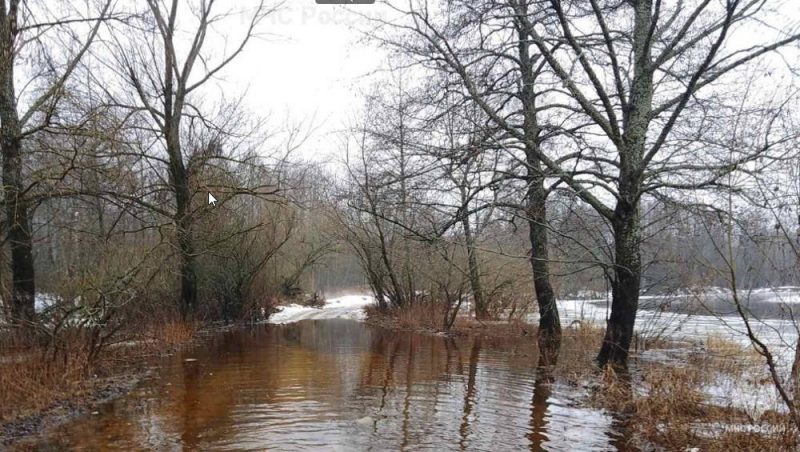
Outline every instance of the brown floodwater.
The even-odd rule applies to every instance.
[[[618,420],[608,412],[586,408],[581,390],[552,378],[545,368],[537,368],[536,355],[529,343],[465,338],[452,338],[386,330],[349,320],[312,320],[285,325],[266,325],[222,333],[209,337],[196,347],[159,363],[154,375],[127,396],[100,407],[96,414],[84,416],[55,430],[37,445],[40,450],[382,450],[426,449],[445,450],[615,450],[622,441]]]

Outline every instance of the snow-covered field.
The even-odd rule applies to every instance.
[[[295,322],[302,320],[339,319],[344,319],[363,320],[366,315],[363,308],[375,302],[374,297],[369,295],[349,295],[327,300],[322,308],[318,308],[310,307],[294,304],[282,307],[280,311],[272,315],[268,320],[269,323],[278,324],[283,324]]]
[[[672,350],[648,350],[637,355],[639,359],[653,360],[681,365],[686,353],[702,352],[703,345],[709,337],[725,339],[739,344],[746,348],[752,346],[747,335],[745,323],[737,315],[703,315],[655,310],[640,309],[637,314],[636,331],[645,338],[659,337],[691,343],[688,348]],[[761,370],[751,368],[743,378],[734,378],[722,373],[717,374],[712,383],[702,389],[710,402],[719,406],[741,408],[756,419],[767,410],[785,411],[777,390],[763,378],[768,376],[766,366]],[[769,318],[764,320],[752,319],[750,325],[756,337],[767,345],[775,357],[782,375],[788,375],[794,355],[794,348],[799,335],[793,321]],[[562,325],[567,326],[577,321],[604,325],[608,312],[603,299],[581,300],[560,300],[558,304]],[[800,291],[795,286],[754,290],[744,296],[760,303],[773,303],[788,307],[800,301]],[[720,297],[731,296],[725,292],[709,290],[707,296]],[[657,297],[642,297],[642,301],[657,301]],[[535,321],[539,318],[535,313],[529,320]]]
[[[737,315],[711,315],[689,314],[668,311],[640,309],[637,314],[636,331],[645,338],[666,338],[697,343],[701,343],[710,337],[725,339],[750,347],[745,324]],[[761,320],[755,319],[750,321],[750,325],[757,337],[769,347],[781,363],[788,365],[793,357],[794,349],[798,334],[792,320],[770,319]],[[562,300],[558,302],[562,325],[567,326],[575,321],[586,322],[604,325],[609,311],[601,300]],[[798,299],[798,292],[782,291],[780,298],[766,295],[774,289],[764,289],[756,292],[764,300],[770,300],[774,303],[791,303]],[[538,320],[538,314],[533,314],[529,320]],[[645,300],[653,297],[641,297]]]

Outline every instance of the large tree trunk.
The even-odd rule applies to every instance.
[[[180,265],[181,295],[180,306],[182,317],[186,319],[192,316],[197,306],[197,281],[195,263],[195,252],[192,234],[191,201],[191,195],[187,172],[181,160],[172,162],[172,173],[176,199],[176,213],[177,239],[180,253],[181,267]],[[169,154],[180,156],[180,150]]]
[[[195,253],[191,231],[191,226],[189,222],[182,222],[178,232],[178,239],[181,256],[181,313],[184,319],[190,318],[194,313],[197,306],[197,283],[195,259]]]
[[[612,283],[612,301],[611,310],[603,343],[597,359],[598,363],[601,367],[608,364],[625,368],[634,332],[635,319],[637,315],[641,276],[640,235],[640,217],[637,205],[626,204],[621,201],[617,206],[613,223],[615,246],[614,275]]]
[[[169,161],[170,180],[175,197],[176,208],[173,220],[176,227],[176,238],[180,255],[180,274],[181,286],[180,311],[184,320],[193,316],[197,305],[197,281],[195,265],[195,252],[192,231],[192,216],[191,207],[192,193],[190,185],[190,176],[183,159],[181,136],[181,124],[186,93],[184,83],[176,79],[173,70],[175,62],[172,45],[173,21],[170,26],[166,31],[165,40],[164,91],[164,138]],[[172,4],[172,22],[177,3]]]
[[[538,336],[540,352],[544,350],[551,354],[560,347],[561,327],[554,292],[550,282],[549,267],[547,219],[546,203],[548,194],[544,184],[545,179],[540,160],[537,156],[541,142],[541,131],[538,123],[535,91],[536,75],[533,68],[535,61],[530,57],[528,36],[525,26],[517,22],[519,65],[522,83],[521,95],[527,171],[526,210],[531,248],[530,258],[537,301],[540,315]],[[527,14],[527,5],[519,4],[520,14]]]
[[[639,205],[642,185],[642,161],[646,148],[648,127],[651,120],[653,93],[653,71],[651,67],[652,0],[642,0],[634,4],[633,57],[634,64],[629,103],[624,116],[624,134],[618,146],[620,167],[619,182],[619,198],[611,220],[615,244],[614,271],[612,286],[612,306],[603,343],[597,358],[599,366],[610,364],[619,367],[626,366],[636,318],[641,280],[641,259],[640,255],[641,233]]]
[[[540,318],[539,323],[539,341],[540,353],[552,354],[560,346],[561,332],[560,319],[553,288],[550,282],[546,204],[547,193],[543,185],[544,181],[540,171],[536,169],[537,162],[529,162],[529,177],[528,196],[526,213],[529,229],[529,238],[531,247],[530,258]]]
[[[12,286],[10,304],[10,312],[13,323],[24,324],[35,320],[35,277],[31,228],[30,208],[23,198],[24,187],[22,169],[23,165],[21,131],[21,127],[18,115],[14,79],[14,62],[17,2],[12,2],[7,13],[4,5],[0,14],[0,82],[0,146],[2,154],[2,171],[6,220],[7,241],[11,252],[11,266]]]
[[[169,165],[172,187],[174,191],[176,203],[175,216],[173,220],[176,226],[176,238],[180,255],[180,270],[181,288],[180,309],[182,317],[186,319],[192,316],[197,306],[197,281],[195,265],[195,251],[192,233],[191,192],[189,174],[183,161],[180,136],[180,126],[183,101],[179,95],[175,101],[174,113],[172,105],[168,103],[166,111],[171,113],[167,114],[165,136],[167,152],[169,157]]]
[[[22,174],[21,141],[12,133],[8,133],[3,126],[1,142],[3,159],[3,183],[5,191],[7,238],[11,253],[11,267],[12,285],[10,313],[14,324],[20,324],[35,321],[35,276],[30,211],[26,202],[21,198],[23,189],[22,180]],[[7,124],[4,113],[1,120],[4,126]]]

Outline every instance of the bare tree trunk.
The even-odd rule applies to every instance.
[[[473,296],[473,300],[475,304],[475,315],[477,319],[484,320],[489,318],[488,306],[483,291],[480,272],[480,268],[477,257],[477,252],[474,241],[475,241],[468,216],[462,217],[462,226],[464,230],[467,254],[468,266],[468,271],[470,286]]]
[[[624,206],[621,202],[615,212],[615,219],[613,223],[615,246],[615,266],[612,284],[612,300],[611,311],[607,324],[604,340],[597,358],[598,363],[601,367],[610,364],[621,366],[626,365],[633,334],[638,305],[641,275],[640,238],[640,222],[638,206]]]
[[[530,258],[539,313],[539,342],[540,352],[552,349],[558,349],[561,337],[561,329],[560,320],[553,288],[550,281],[549,266],[548,239],[547,235],[546,194],[541,173],[535,169],[529,169],[529,179],[527,209],[526,213],[529,229],[529,239],[531,247]]]
[[[194,245],[191,232],[192,221],[191,214],[191,192],[189,184],[189,175],[184,163],[180,135],[186,92],[185,80],[176,77],[172,70],[177,61],[174,52],[173,37],[177,7],[175,0],[171,7],[169,26],[163,31],[165,43],[164,52],[164,122],[163,131],[169,162],[170,177],[176,203],[175,216],[173,220],[176,227],[176,237],[180,254],[180,275],[181,285],[180,310],[182,317],[186,319],[192,316],[197,304],[197,285],[194,258]],[[155,13],[155,8],[151,6]]]
[[[11,253],[11,268],[12,280],[11,303],[11,315],[13,323],[23,323],[33,321],[35,317],[35,277],[30,211],[26,202],[21,198],[23,190],[21,171],[22,164],[20,139],[3,127],[0,139],[3,159],[3,182],[5,193],[7,232],[7,238]],[[5,113],[0,113],[0,120],[4,125],[8,124]]]
[[[519,60],[522,83],[523,123],[525,144],[527,174],[526,207],[526,215],[529,228],[529,238],[531,247],[530,258],[540,318],[538,335],[540,349],[550,352],[559,347],[561,338],[561,326],[554,293],[550,280],[549,269],[547,218],[546,202],[548,194],[544,184],[545,179],[539,157],[540,151],[541,132],[537,118],[536,95],[534,88],[537,79],[534,70],[535,61],[531,58],[527,33],[524,24],[517,22]],[[527,14],[527,5],[520,4],[522,14]]]
[[[180,271],[181,281],[181,313],[184,319],[191,317],[194,313],[197,306],[197,282],[193,240],[191,234],[190,224],[184,221],[179,228],[178,235],[178,239],[181,256],[181,267]]]
[[[4,3],[0,15],[0,39],[2,47],[0,58],[0,146],[2,153],[2,172],[6,218],[7,238],[11,253],[11,266],[12,282],[10,314],[14,323],[19,324],[35,320],[35,277],[30,211],[28,204],[22,198],[24,190],[22,171],[23,164],[22,153],[21,127],[17,107],[14,79],[15,41],[17,30],[17,1],[11,1],[8,12]]]
[[[621,143],[617,144],[620,161],[619,196],[611,221],[614,232],[615,249],[614,274],[612,285],[612,304],[606,332],[597,360],[600,367],[609,364],[626,366],[637,313],[641,280],[641,231],[639,205],[642,185],[642,164],[645,152],[647,131],[651,118],[654,87],[650,35],[652,31],[652,0],[644,0],[634,4],[633,55],[634,66],[629,106],[624,116],[624,133]]]
[[[183,317],[188,319],[193,313],[197,306],[197,281],[195,263],[195,252],[192,234],[191,201],[191,193],[189,185],[189,178],[181,156],[180,145],[177,136],[171,137],[168,131],[168,146],[170,158],[170,165],[172,180],[174,186],[176,203],[175,219],[177,240],[180,253],[180,268],[181,290],[180,310]]]
[[[794,358],[791,373],[791,385],[793,393],[792,396],[794,403],[796,404],[800,403],[800,339],[798,339],[796,343],[795,355]]]

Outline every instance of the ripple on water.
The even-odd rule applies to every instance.
[[[345,320],[318,320],[282,326],[269,324],[254,330],[228,332],[212,338],[191,353],[197,362],[184,362],[180,356],[164,363],[160,376],[127,397],[103,408],[101,415],[81,418],[57,430],[43,445],[102,450],[158,449],[225,450],[387,450],[406,449],[523,450],[613,450],[615,418],[607,413],[580,406],[583,395],[576,388],[556,382],[537,369],[533,357],[515,354],[502,346],[464,338],[457,339],[388,331]]]

